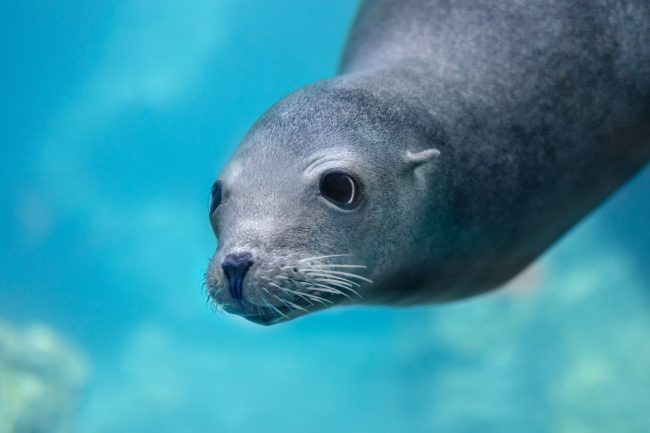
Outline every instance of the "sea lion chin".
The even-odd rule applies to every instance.
[[[464,8],[435,0],[369,0],[363,4],[347,46],[340,75],[296,91],[272,107],[253,126],[212,188],[209,215],[219,244],[206,273],[207,294],[220,308],[261,324],[273,324],[337,305],[356,304],[409,305],[457,300],[495,289],[511,279],[645,164],[650,155],[650,5],[641,0],[594,2],[533,0],[529,2],[502,0],[495,10],[493,1],[479,0]],[[629,13],[605,5],[624,2]]]

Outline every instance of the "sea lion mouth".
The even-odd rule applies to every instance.
[[[230,305],[226,305],[222,307],[226,312],[240,316],[254,323],[266,326],[289,320],[289,315],[292,312],[287,307],[281,306],[277,306],[273,308],[267,307],[260,307],[256,305],[252,308],[242,307],[244,308],[234,307]],[[246,311],[256,311],[249,313]]]
[[[267,326],[286,321],[311,312],[317,309],[312,305],[305,304],[301,305],[288,301],[284,304],[275,304],[267,303],[267,305],[259,305],[244,300],[231,304],[226,304],[222,305],[223,310],[228,313],[237,315],[255,323]],[[334,305],[335,301],[331,300],[331,305]]]
[[[348,254],[305,258],[264,269],[251,269],[243,282],[238,281],[238,291],[231,290],[232,278],[226,277],[223,266],[218,266],[219,259],[213,259],[206,275],[207,298],[220,310],[240,316],[252,322],[264,325],[270,325],[290,320],[309,313],[329,308],[335,305],[360,302],[363,298],[360,292],[363,284],[372,284],[372,280],[358,274],[367,268],[362,265],[326,262],[325,260],[340,259]]]

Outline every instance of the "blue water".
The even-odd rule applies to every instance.
[[[266,329],[213,311],[206,304],[201,285],[203,272],[216,243],[206,216],[210,185],[254,120],[280,97],[301,86],[334,74],[357,1],[297,0],[243,2],[234,0],[109,0],[101,2],[10,1],[0,3],[0,147],[0,201],[0,319],[16,324],[43,323],[84,351],[92,370],[74,420],[78,432],[459,432],[650,432],[650,170],[646,170],[576,228],[518,280],[499,293],[451,305],[411,309],[352,308],[329,311]]]

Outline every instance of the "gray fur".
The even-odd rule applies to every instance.
[[[337,77],[300,89],[271,108],[250,130],[221,178],[225,199],[211,219],[220,244],[206,275],[210,296],[228,310],[267,325],[335,304],[352,302],[405,305],[458,299],[494,289],[513,277],[645,164],[650,157],[650,3],[643,0],[371,0],[362,4]],[[334,167],[348,170],[362,180],[364,200],[359,209],[342,212],[318,194],[318,180],[323,169]],[[246,305],[235,305],[228,295],[219,264],[226,253],[251,250],[257,259],[245,282]],[[350,269],[374,283],[338,274],[342,279],[317,284],[314,270]],[[345,281],[358,283],[352,287],[360,296],[341,296],[326,289],[348,287]],[[309,303],[294,292],[311,294],[329,301]],[[307,167],[321,157],[331,161],[306,172]],[[307,257],[349,254],[300,262]],[[368,268],[345,268],[338,265],[362,265]],[[312,270],[295,265],[307,262]],[[287,306],[287,301],[304,309]]]

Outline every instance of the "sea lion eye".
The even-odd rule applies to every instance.
[[[355,207],[359,203],[360,197],[360,191],[357,181],[351,176],[345,173],[337,172],[329,172],[322,176],[320,183],[320,191],[323,196],[330,201],[341,208],[348,209]]]
[[[211,192],[209,206],[209,215],[212,215],[217,208],[218,208],[221,203],[222,194],[222,190],[220,182],[216,181],[212,187]]]

